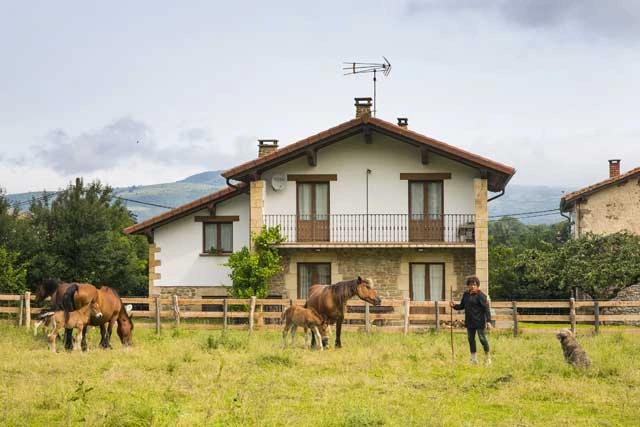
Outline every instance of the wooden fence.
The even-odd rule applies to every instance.
[[[122,297],[124,304],[132,304],[134,319],[146,319],[141,322],[136,322],[136,326],[154,327],[159,335],[162,328],[174,325],[192,328],[261,330],[279,329],[281,312],[289,305],[304,305],[305,300],[267,299],[258,299],[254,297],[247,299],[221,298],[217,299],[183,298],[174,295],[170,298],[150,297]],[[491,303],[492,318],[498,329],[512,330],[516,337],[521,331],[522,322],[565,324],[575,332],[577,323],[593,325],[596,334],[603,323],[627,324],[640,321],[640,301],[576,301],[572,298],[565,301],[533,301],[511,302],[495,301]],[[407,299],[383,300],[384,306],[375,307],[354,297],[347,303],[344,330],[362,330],[368,332],[375,330],[407,333],[435,329],[448,328],[464,323],[464,312],[451,311],[446,301],[411,301]],[[42,309],[31,306],[34,298],[28,291],[23,295],[0,294],[0,316],[15,317],[17,325],[31,328],[33,320]],[[631,313],[608,314],[607,309],[631,310]]]

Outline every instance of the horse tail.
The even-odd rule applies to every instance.
[[[72,283],[65,291],[62,297],[61,305],[64,311],[64,315],[65,323],[69,321],[69,312],[76,310],[75,300],[74,302],[75,293],[78,292],[79,288],[77,283]]]

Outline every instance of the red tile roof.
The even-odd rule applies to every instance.
[[[187,216],[204,208],[212,202],[217,202],[228,199],[237,195],[247,186],[243,183],[238,183],[237,188],[229,187],[202,197],[141,222],[128,227],[124,229],[125,234],[140,234],[147,230],[151,230],[159,226],[172,221],[181,217]]]
[[[461,161],[475,167],[486,169],[491,174],[497,175],[493,181],[491,191],[501,191],[516,170],[511,167],[461,149],[448,144],[374,117],[364,116],[349,121],[279,149],[267,155],[250,161],[225,171],[222,176],[233,179],[240,180],[258,169],[264,169],[276,166],[281,163],[287,158],[304,155],[308,147],[328,145],[342,136],[346,137],[364,130],[365,126],[369,126],[374,130],[390,134],[394,137],[403,138],[428,148],[432,152]]]
[[[640,176],[640,166],[623,174],[602,181],[565,195],[560,202],[560,211],[565,212],[571,210],[576,201],[583,197],[587,196],[616,184],[621,183],[626,180],[633,178],[636,176]]]

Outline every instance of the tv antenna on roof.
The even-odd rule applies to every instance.
[[[343,71],[345,71],[344,75],[367,73],[373,73],[373,84],[374,88],[373,101],[373,115],[375,118],[376,108],[376,82],[377,80],[376,75],[377,71],[383,71],[384,76],[388,76],[391,70],[391,65],[387,58],[383,56],[385,63],[375,63],[353,62],[343,62]]]

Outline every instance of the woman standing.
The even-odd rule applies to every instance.
[[[490,306],[487,297],[479,288],[480,282],[477,276],[469,276],[466,281],[468,288],[464,293],[460,303],[456,304],[450,300],[450,306],[456,310],[465,310],[465,326],[467,329],[468,339],[471,356],[471,363],[475,365],[478,363],[476,355],[476,341],[475,339],[476,331],[486,356],[485,361],[486,365],[491,364],[490,348],[485,333],[485,329],[491,329],[491,317]]]

